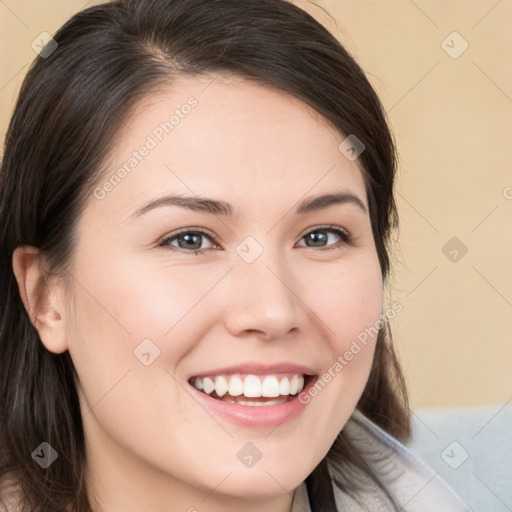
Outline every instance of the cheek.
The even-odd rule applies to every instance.
[[[69,351],[78,373],[89,407],[98,402],[114,386],[129,373],[128,377],[114,394],[121,393],[129,381],[138,380],[138,393],[144,391],[151,392],[165,380],[165,393],[178,394],[179,387],[165,371],[173,372],[209,329],[209,317],[215,316],[212,311],[215,305],[208,296],[209,292],[227,271],[217,266],[203,272],[194,271],[194,265],[181,268],[156,268],[152,266],[136,265],[119,257],[116,264],[111,267],[83,263],[77,273],[77,284],[74,290],[74,304],[71,310],[74,321],[70,327]]]
[[[368,378],[372,363],[379,330],[382,326],[381,316],[383,303],[382,299],[383,291],[382,277],[376,256],[369,256],[330,274],[330,286],[323,280],[323,286],[318,287],[318,300],[314,309],[320,313],[329,345],[325,350],[329,355],[321,372],[318,381],[305,399],[314,402],[319,414],[323,414],[331,418],[328,422],[334,436],[342,428],[362,394]]]
[[[198,309],[202,309],[201,302],[220,279],[225,272],[219,268],[199,272],[191,266],[187,268],[156,268],[152,266],[137,265],[127,259],[118,258],[116,265],[106,271],[101,268],[90,268],[80,272],[80,283],[75,292],[76,302],[75,313],[77,317],[77,333],[88,337],[91,345],[100,344],[105,351],[110,348],[119,354],[125,352],[129,354],[143,340],[149,338],[162,349],[174,339],[180,339],[180,345],[173,343],[173,350],[180,351],[181,339],[185,342],[183,349],[187,349],[186,341],[193,336],[193,328],[198,326]],[[177,336],[186,323],[188,336]],[[194,318],[195,323],[191,325],[190,318]],[[203,310],[200,317],[204,317]]]
[[[361,394],[369,374],[379,331],[382,326],[381,318],[383,302],[383,290],[382,277],[378,262],[372,262],[374,264],[361,266],[358,270],[354,270],[348,281],[343,297],[340,301],[340,311],[337,325],[338,333],[336,347],[336,362],[342,366],[336,365],[336,369],[344,374],[345,385],[349,386],[348,381],[352,379],[355,392]]]
[[[111,276],[112,286],[106,287],[103,292],[109,296],[108,300],[115,315],[122,320],[134,338],[149,338],[157,340],[172,340],[177,332],[181,330],[183,324],[187,323],[190,334],[190,319],[193,317],[196,327],[198,318],[204,317],[204,310],[198,315],[198,310],[203,308],[203,300],[208,300],[208,295],[229,268],[219,265],[204,268],[192,265],[166,265],[164,259],[156,263],[136,265],[126,257],[126,261],[122,261]],[[190,335],[182,338],[187,341]]]
[[[342,354],[349,349],[353,340],[364,340],[366,332],[368,345],[376,338],[374,329],[380,318],[383,304],[383,290],[382,277],[376,256],[370,255],[357,261],[330,274],[329,278],[325,277],[323,286],[319,287],[317,309],[325,323],[329,328],[331,344],[337,355]],[[373,336],[369,335],[370,330]]]

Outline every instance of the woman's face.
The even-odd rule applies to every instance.
[[[106,503],[124,503],[124,511],[143,496],[155,507],[168,495],[176,506],[215,511],[214,503],[240,503],[239,498],[277,499],[300,484],[323,458],[351,414],[366,384],[373,356],[375,337],[349,360],[344,356],[360,333],[377,322],[382,310],[382,278],[371,228],[363,176],[357,164],[338,150],[342,139],[305,104],[290,96],[240,79],[185,78],[168,89],[141,102],[132,117],[124,122],[103,176],[87,202],[80,220],[70,291],[72,300],[66,319],[67,344],[78,374],[91,482]],[[324,194],[342,194],[341,200],[296,212],[302,203]],[[319,377],[327,381],[316,394],[305,394]],[[294,393],[305,375],[305,387],[301,400]],[[179,196],[183,205],[173,204],[169,196]],[[198,199],[222,202],[222,208]],[[215,395],[206,395],[214,383]]]

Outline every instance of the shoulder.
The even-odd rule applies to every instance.
[[[408,448],[379,427],[356,409],[347,423],[344,430],[350,439],[357,447],[373,471],[378,475],[388,491],[392,494],[401,506],[411,512],[429,512],[433,510],[441,512],[467,512],[471,510],[463,501],[433,469],[411,452]],[[380,510],[383,503],[382,491],[370,485],[369,490],[362,500],[370,506],[370,510]],[[334,486],[335,496],[341,507],[351,500]]]

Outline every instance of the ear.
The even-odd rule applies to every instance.
[[[23,303],[32,323],[37,330],[41,341],[48,351],[55,353],[61,353],[67,350],[68,346],[65,325],[64,291],[62,283],[58,286],[50,280],[45,281],[45,275],[41,266],[40,252],[37,248],[30,246],[19,246],[14,250],[12,261],[13,269]]]

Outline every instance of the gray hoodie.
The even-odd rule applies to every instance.
[[[471,508],[459,497],[437,473],[402,444],[387,433],[356,409],[352,414],[344,429],[362,453],[368,463],[384,483],[388,491],[393,495],[405,512],[471,512]],[[367,490],[357,498],[359,502],[333,485],[336,504],[339,510],[354,512],[384,512],[389,510],[388,502],[380,489],[364,475],[354,475],[360,481],[367,480]],[[291,512],[311,512],[305,481],[295,490]],[[351,419],[356,418],[363,422],[363,428]]]

